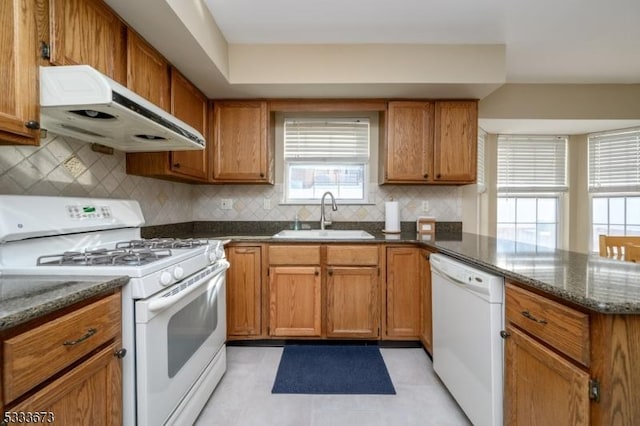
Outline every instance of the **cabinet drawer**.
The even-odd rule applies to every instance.
[[[374,245],[347,245],[343,246],[327,246],[327,265],[369,265],[378,266],[378,247]]]
[[[5,340],[3,344],[3,365],[4,375],[3,382],[5,403],[12,401],[27,391],[86,355],[108,341],[117,337],[120,332],[120,293],[112,295],[37,327]]]
[[[316,265],[320,263],[320,246],[288,245],[275,245],[269,247],[269,265]]]
[[[589,319],[588,315],[508,283],[506,287],[506,320],[543,341],[584,365],[589,367]]]

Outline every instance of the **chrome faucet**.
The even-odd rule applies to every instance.
[[[321,201],[320,230],[324,230],[326,225],[331,225],[332,221],[326,219],[325,212],[325,198],[328,194],[331,198],[332,204],[332,210],[337,211],[338,209],[334,195],[330,191],[326,191],[322,196]]]

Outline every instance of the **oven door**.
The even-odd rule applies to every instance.
[[[215,264],[177,283],[163,291],[147,299],[136,301],[135,305],[136,325],[136,368],[137,412],[138,426],[163,424],[180,403],[190,389],[224,344],[226,336],[225,273],[230,263],[223,259]]]

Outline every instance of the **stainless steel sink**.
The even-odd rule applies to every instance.
[[[343,239],[347,240],[356,239],[372,239],[375,237],[364,230],[324,230],[316,229],[314,230],[284,230],[272,236],[273,238],[290,239],[324,239],[328,240],[335,239]]]

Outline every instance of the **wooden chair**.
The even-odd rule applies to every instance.
[[[632,261],[630,262],[640,263],[640,244],[634,244],[629,243],[625,244],[625,250],[624,257],[626,261]]]
[[[626,255],[626,245],[628,244],[640,246],[640,236],[621,236],[599,235],[599,252],[600,256],[621,260],[632,260],[628,258],[634,254]],[[632,253],[636,253],[636,249],[632,247],[631,249]]]

